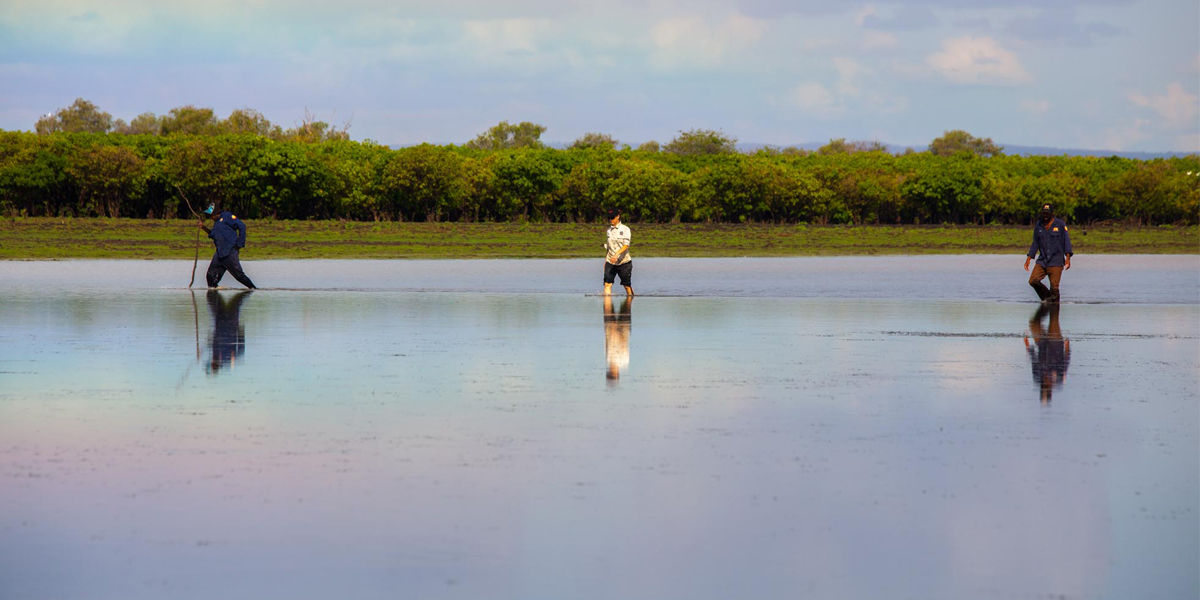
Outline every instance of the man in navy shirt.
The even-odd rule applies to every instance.
[[[246,244],[246,225],[229,211],[218,211],[211,205],[204,211],[215,222],[211,229],[199,222],[199,227],[203,229],[213,241],[216,249],[206,275],[209,288],[216,288],[227,269],[235,279],[250,289],[256,288],[252,281],[247,277],[241,268],[238,251]]]
[[[1034,226],[1033,241],[1028,252],[1024,267],[1027,272],[1030,268],[1030,261],[1036,257],[1036,264],[1029,278],[1029,284],[1036,292],[1041,300],[1048,303],[1058,303],[1060,298],[1059,285],[1063,271],[1070,268],[1073,252],[1067,228],[1063,220],[1054,216],[1051,204],[1046,204],[1040,209],[1038,222]],[[1047,276],[1050,281],[1050,289],[1046,288],[1042,281]]]

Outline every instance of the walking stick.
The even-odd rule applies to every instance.
[[[196,234],[195,253],[193,267],[191,277],[188,288],[190,289],[194,284],[194,278],[198,262],[198,253],[200,241],[199,229],[198,227]],[[184,200],[192,214],[198,218],[198,223],[202,223],[202,218],[194,209],[178,184],[175,184],[175,186]]]
[[[197,228],[196,235],[195,251],[194,258],[193,267],[191,275],[191,279],[189,283],[189,289],[193,287],[195,274],[198,262],[198,253],[200,241],[199,228]]]

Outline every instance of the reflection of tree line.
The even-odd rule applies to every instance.
[[[1060,304],[1043,304],[1034,314],[1029,323],[1030,335],[1024,338],[1026,348],[1031,362],[1033,379],[1040,391],[1040,399],[1043,404],[1049,404],[1054,390],[1062,386],[1070,361],[1070,341],[1062,334],[1059,320]],[[1043,328],[1042,321],[1049,314],[1048,326]]]

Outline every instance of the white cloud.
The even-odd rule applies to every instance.
[[[866,104],[873,113],[880,115],[891,115],[900,114],[906,112],[910,106],[910,102],[907,97],[890,94],[886,95],[878,92],[869,92],[866,97]],[[885,139],[881,136],[875,136],[875,139]]]
[[[865,31],[862,44],[863,50],[870,51],[880,49],[889,49],[899,47],[899,41],[896,35],[890,33],[875,31]]]
[[[862,26],[867,19],[867,18],[877,14],[877,8],[873,5],[868,4],[863,6],[855,13],[854,20],[856,25]]]
[[[1104,131],[1097,148],[1105,150],[1127,150],[1134,144],[1146,138],[1147,134],[1142,129],[1150,124],[1148,119],[1135,119],[1130,125],[1121,127],[1109,128]]]
[[[755,44],[762,38],[767,26],[764,21],[736,14],[714,23],[700,17],[677,18],[660,21],[651,30],[650,35],[658,62],[668,64],[693,63],[709,64],[724,59],[728,54],[742,50]]]
[[[536,52],[539,40],[546,34],[553,31],[553,22],[547,19],[497,19],[487,20],[467,21],[463,23],[463,29],[468,37],[484,55],[515,53],[531,53]]]
[[[1021,109],[1031,114],[1038,115],[1045,115],[1050,109],[1051,105],[1049,101],[1045,100],[1025,100],[1020,103]]]
[[[858,97],[860,90],[855,80],[861,75],[870,73],[870,71],[861,65],[858,61],[853,58],[847,57],[838,57],[833,59],[834,66],[838,72],[839,78],[835,85],[836,91],[840,94],[851,97]]]
[[[944,39],[941,51],[929,56],[925,63],[951,82],[966,84],[1005,85],[1028,83],[1032,81],[1032,77],[1022,66],[1014,53],[1002,47],[991,37],[964,37]]]
[[[784,99],[787,104],[807,112],[811,115],[823,118],[836,116],[844,113],[845,108],[836,98],[832,91],[821,83],[814,81],[805,81],[788,90]]]
[[[1130,94],[1128,98],[1138,106],[1152,109],[1172,125],[1196,125],[1196,118],[1200,109],[1197,96],[1186,92],[1180,83],[1173,82],[1168,85],[1166,95],[1150,96],[1139,93]]]

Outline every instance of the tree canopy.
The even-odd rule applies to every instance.
[[[545,126],[528,122],[521,122],[517,124],[511,124],[507,121],[501,121],[500,123],[484,132],[465,145],[470,148],[482,150],[497,150],[519,148],[540,148],[544,145],[540,141],[540,136],[547,130]]]
[[[58,110],[39,119],[34,127],[39,134],[47,134],[60,132],[71,133],[106,133],[112,129],[114,124],[112,115],[99,109],[96,105],[82,98],[77,98],[72,105]]]
[[[978,156],[998,156],[1002,154],[1003,148],[994,144],[991,138],[978,138],[962,130],[948,130],[941,136],[931,141],[928,149],[930,153],[939,156],[949,156],[964,151],[970,152]]]
[[[698,129],[683,131],[663,148],[664,152],[682,156],[690,156],[723,154],[736,152],[736,139],[719,131]]]
[[[423,145],[400,149],[348,139],[348,124],[338,129],[306,113],[303,121],[285,130],[250,108],[238,109],[222,120],[208,107],[181,106],[160,117],[146,112],[125,124],[83,99],[38,120],[37,133],[0,131],[0,215],[177,217],[188,214],[176,186],[197,202],[217,202],[248,218],[400,220],[599,221],[605,206],[620,205],[627,220],[668,222],[905,223],[1028,223],[1043,202],[1054,202],[1059,214],[1073,223],[1116,221],[1143,224],[1200,222],[1200,157],[1142,160],[1114,157],[1006,156],[989,140],[950,130],[931,145],[932,151],[890,154],[878,143],[834,139],[816,152],[767,146],[751,154],[737,153],[734,138],[713,130],[684,130],[663,149],[651,141],[632,149],[601,133],[586,134],[565,150],[546,148],[540,141],[544,125],[502,122],[464,146]]]

